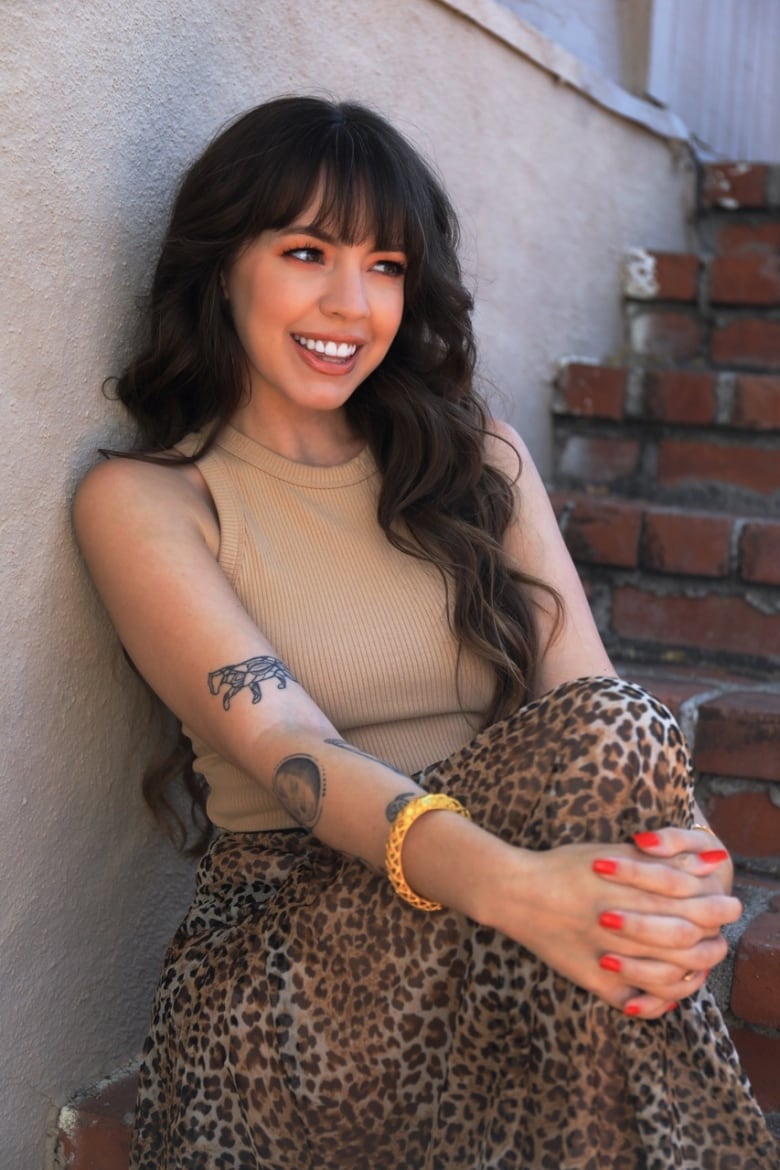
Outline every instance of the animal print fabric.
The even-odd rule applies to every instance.
[[[221,833],[199,866],[196,897],[167,954],[145,1049],[131,1159],[131,1170],[778,1170],[777,1148],[749,1091],[716,1005],[705,989],[657,1021],[630,1019],[553,971],[520,945],[453,912],[420,913],[395,897],[386,879],[300,830],[265,833]],[[480,734],[467,746],[419,776],[424,788],[451,794],[468,805],[476,821],[511,843],[538,850],[579,841],[626,841],[634,832],[693,820],[689,761],[680,731],[667,709],[641,689],[613,678],[568,682]]]

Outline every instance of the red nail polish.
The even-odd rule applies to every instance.
[[[597,859],[592,866],[594,872],[598,874],[607,875],[614,875],[617,871],[617,862],[610,859]]]
[[[641,849],[657,847],[661,844],[659,836],[653,832],[648,831],[636,833],[633,838],[634,843]]]
[[[678,1006],[679,1006],[677,1002],[673,1002],[668,1005],[667,1011],[671,1011],[676,1010]]]
[[[624,1010],[624,1014],[631,1016],[635,1016],[639,1014],[641,1010],[639,1006],[635,1004],[630,1003],[625,1006]]]
[[[617,956],[605,955],[599,959],[599,965],[602,969],[614,972],[620,972],[622,969],[622,962]]]
[[[704,851],[699,854],[700,858],[706,863],[719,863],[727,860],[729,856],[728,851],[721,849],[719,850],[712,850]]]
[[[624,924],[624,920],[622,914],[615,912],[603,912],[599,917],[599,924],[603,927],[612,930],[621,930]]]

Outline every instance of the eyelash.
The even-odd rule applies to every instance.
[[[320,263],[323,257],[323,250],[313,246],[299,246],[285,251],[283,255],[293,257],[300,260],[304,263]],[[382,268],[387,270],[384,274],[393,277],[402,277],[406,271],[406,265],[399,261],[387,259],[377,261],[374,267],[378,269]]]

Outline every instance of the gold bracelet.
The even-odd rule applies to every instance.
[[[717,839],[717,835],[709,826],[699,823],[695,823],[691,825],[691,830],[700,830],[705,832]]]
[[[470,812],[457,800],[444,794],[431,793],[422,795],[412,800],[403,808],[394,821],[386,844],[386,869],[390,883],[397,894],[415,908],[427,911],[436,911],[444,908],[442,904],[424,898],[415,893],[407,883],[402,867],[401,854],[404,839],[410,827],[420,816],[429,811],[440,810],[453,811],[471,820]]]

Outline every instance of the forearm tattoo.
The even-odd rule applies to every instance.
[[[316,761],[310,755],[296,754],[287,757],[280,762],[274,773],[272,788],[276,797],[293,819],[304,828],[312,829],[319,820],[326,788],[325,777]]]
[[[387,820],[392,824],[406,805],[417,797],[418,793],[402,793],[394,797],[385,810]]]
[[[259,703],[262,698],[261,683],[276,680],[278,689],[285,689],[288,681],[297,681],[284,663],[278,658],[271,656],[258,656],[234,665],[227,665],[208,674],[208,686],[212,695],[218,695],[223,688],[227,688],[223,696],[223,708],[228,711],[232,700],[243,690],[249,688],[253,704]]]
[[[340,738],[326,738],[324,742],[330,745],[339,747],[343,749],[373,762],[378,762],[399,775],[406,775],[388,762],[370,754],[350,743]]]

